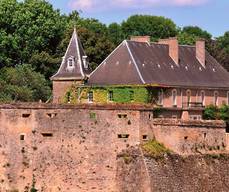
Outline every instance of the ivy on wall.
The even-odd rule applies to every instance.
[[[107,103],[111,102],[116,103],[140,103],[138,104],[145,103],[154,103],[157,101],[158,93],[159,89],[158,89],[154,87],[147,87],[134,85],[134,86],[125,85],[119,86],[105,86],[101,87],[97,86],[90,86],[92,87],[84,86],[82,87],[78,85],[73,85],[66,93],[64,99],[63,98],[63,103],[69,103],[73,104],[82,103],[86,103],[88,100],[88,94],[89,92],[93,92],[93,102],[96,103]],[[112,92],[112,97],[113,97],[112,101],[109,101],[108,94],[110,92]]]

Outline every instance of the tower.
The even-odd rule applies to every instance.
[[[90,72],[89,64],[87,60],[87,57],[83,49],[82,45],[78,36],[75,27],[69,44],[66,52],[63,58],[62,57],[62,62],[59,69],[56,74],[51,77],[51,79],[53,83],[53,102],[58,104],[66,93],[67,90],[71,87],[73,83],[79,84],[84,84],[84,82],[88,77],[91,71]]]

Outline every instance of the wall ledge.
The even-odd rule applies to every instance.
[[[220,120],[185,120],[169,119],[165,119],[161,118],[159,119],[155,119],[152,121],[153,125],[173,126],[177,126],[181,127],[185,126],[186,127],[198,127],[215,128],[226,128],[226,123],[224,121]]]

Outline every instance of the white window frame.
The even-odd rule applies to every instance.
[[[217,106],[218,106],[219,102],[218,99],[219,101],[219,92],[218,91],[214,91],[213,102],[214,105]]]
[[[200,93],[200,101],[201,101],[203,106],[205,106],[205,91],[203,89]]]
[[[93,103],[94,99],[93,91],[89,91],[88,94],[88,101],[89,103]]]
[[[174,89],[172,91],[172,104],[173,106],[177,106],[177,91],[178,90]]]
[[[71,69],[75,67],[75,62],[73,57],[69,57],[67,63],[67,68]]]
[[[160,90],[158,93],[158,105],[159,105],[163,106],[164,100],[164,95],[163,90]]]
[[[187,102],[188,107],[189,107],[192,99],[191,98],[192,94],[191,90],[188,89],[186,92],[186,96]]]

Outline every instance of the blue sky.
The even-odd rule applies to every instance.
[[[217,37],[224,34],[224,32],[229,31],[229,0],[49,0],[49,2],[53,4],[54,7],[60,9],[62,13],[68,13],[74,10],[82,10],[81,17],[94,18],[98,19],[102,22],[108,24],[113,22],[117,22],[119,23],[127,19],[130,15],[137,14],[148,14],[162,16],[170,18],[180,27],[188,25],[195,25],[199,26],[205,30],[209,31],[215,37]]]

